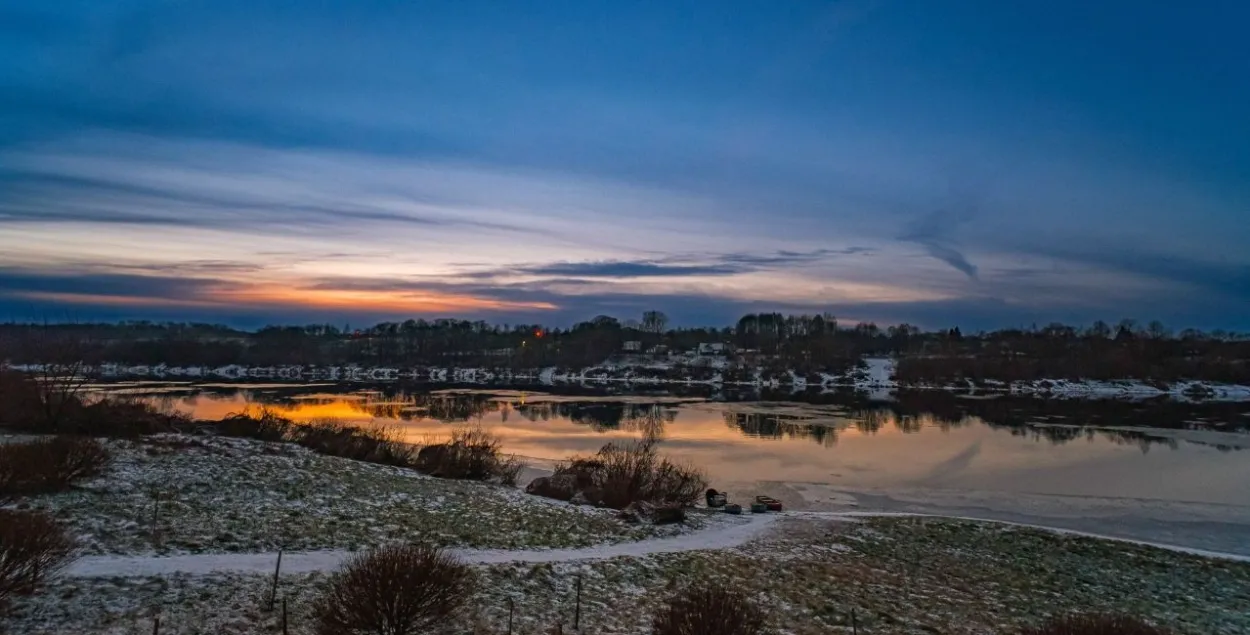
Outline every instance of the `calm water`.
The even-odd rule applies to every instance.
[[[201,419],[219,419],[230,413],[261,405],[298,421],[333,418],[361,424],[389,425],[413,443],[448,434],[455,424],[473,423],[488,428],[503,438],[506,451],[538,459],[556,460],[580,453],[591,453],[611,439],[633,438],[652,430],[662,435],[664,451],[703,468],[715,483],[758,480],[829,484],[851,488],[922,488],[1152,499],[1250,506],[1250,452],[1227,440],[1250,439],[1248,407],[1239,405],[1183,406],[1172,404],[1060,404],[1023,400],[976,400],[929,394],[893,403],[863,402],[851,396],[823,396],[806,403],[791,401],[714,401],[695,397],[615,396],[574,396],[512,391],[404,391],[391,386],[376,391],[320,385],[111,384],[96,387],[101,391],[133,394]],[[1187,428],[1215,429],[1223,446],[1174,438],[1178,434],[1196,436]],[[1070,427],[1074,425],[1165,426],[1172,430],[1123,431]]]

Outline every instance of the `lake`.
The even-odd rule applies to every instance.
[[[603,388],[567,391],[464,388],[433,390],[422,386],[299,383],[237,384],[179,382],[119,382],[91,385],[94,392],[139,399],[207,421],[250,409],[267,408],[298,422],[331,418],[362,425],[386,426],[415,444],[446,437],[457,425],[480,425],[501,437],[506,452],[528,457],[531,476],[572,455],[592,453],[608,441],[658,434],[664,453],[705,470],[712,486],[746,498],[761,493],[781,498],[793,510],[921,513],[1000,520],[1250,556],[1250,427],[1250,404],[1036,399],[1003,395],[956,395],[940,391],[903,392],[886,401],[856,393],[702,394],[614,394]]]
[[[1080,411],[1058,414],[1039,399],[1016,401],[1015,406],[988,411],[984,400],[958,399],[959,410],[943,403],[906,408],[896,403],[856,401],[852,394],[825,404],[794,401],[716,401],[695,397],[624,395],[562,395],[531,391],[473,390],[406,391],[392,386],[373,389],[312,384],[218,384],[122,383],[96,385],[95,390],[136,395],[199,419],[213,420],[250,408],[264,407],[297,421],[333,418],[364,425],[386,425],[414,443],[446,435],[454,425],[469,423],[487,428],[503,439],[505,450],[544,463],[593,452],[609,440],[635,438],[649,430],[660,434],[665,452],[706,470],[713,484],[759,480],[793,483],[819,483],[856,488],[931,488],[1250,505],[1250,452],[1241,451],[1250,434],[1231,425],[1245,420],[1244,405],[1215,419],[1192,404],[1172,414],[1179,424],[1170,428],[1140,426],[1151,418],[1136,413],[1156,411],[1158,406],[1140,403],[1118,413]],[[1117,429],[1075,427],[1092,423]]]

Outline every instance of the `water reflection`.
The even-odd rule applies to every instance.
[[[1111,425],[1139,425],[1138,407],[1107,403],[1103,412],[1088,404],[1037,404],[1031,413],[1023,402],[990,403],[925,395],[879,404],[852,397],[820,403],[770,402],[717,402],[656,396],[566,396],[517,392],[427,392],[399,390],[328,392],[326,388],[268,387],[258,390],[215,388],[189,393],[154,395],[151,399],[200,419],[216,419],[251,406],[264,406],[296,421],[332,417],[358,423],[375,422],[390,425],[414,443],[450,433],[451,424],[474,423],[490,429],[503,439],[506,451],[551,460],[594,451],[608,440],[654,435],[663,439],[666,452],[704,468],[717,483],[756,479],[815,482],[860,487],[939,487],[1250,504],[1248,453],[1178,441],[1161,432],[1069,427],[1092,420]],[[1172,412],[1185,426],[1230,429],[1219,417],[1246,418],[1242,412],[1221,407]]]
[[[840,432],[850,428],[869,436],[889,427],[905,434],[917,434],[927,429],[949,432],[960,427],[983,425],[1024,438],[1060,445],[1075,441],[1093,442],[1098,439],[1139,447],[1144,454],[1154,444],[1176,449],[1177,440],[1143,431],[1103,429],[1096,426],[1142,426],[1161,422],[1159,412],[1132,402],[1056,402],[1006,399],[969,401],[943,395],[905,395],[900,401],[887,403],[807,404],[788,402],[651,402],[645,397],[583,398],[521,393],[514,394],[467,391],[418,392],[366,390],[338,393],[301,393],[298,387],[289,390],[205,389],[190,395],[182,393],[159,394],[151,397],[154,402],[201,419],[218,419],[251,406],[263,406],[295,420],[338,418],[353,421],[382,420],[409,422],[473,423],[496,417],[504,424],[514,417],[531,422],[565,420],[600,433],[619,431],[662,437],[684,408],[720,413],[726,427],[752,439],[805,439],[825,447],[835,446]],[[1229,429],[1227,422],[1242,423],[1250,410],[1245,404],[1177,405],[1165,408],[1167,428]],[[1224,417],[1203,416],[1203,410],[1223,412]],[[1222,452],[1237,449],[1221,445]],[[1154,411],[1155,417],[1139,416]]]

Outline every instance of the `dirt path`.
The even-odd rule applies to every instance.
[[[470,564],[492,564],[512,562],[531,562],[536,563],[599,560],[701,550],[727,549],[739,546],[759,536],[783,518],[803,518],[853,522],[857,519],[871,517],[928,517],[996,523],[1160,548],[1199,556],[1250,562],[1250,556],[1203,550],[1041,525],[962,516],[888,512],[825,512],[800,511],[747,517],[743,522],[671,537],[575,549],[526,550],[487,550],[457,549],[452,552]],[[202,575],[218,572],[245,573],[273,573],[277,558],[277,552],[229,554],[195,554],[171,556],[92,556],[79,559],[66,570],[66,575],[74,577],[130,577],[178,574]],[[352,552],[342,550],[284,553],[281,567],[282,573],[302,573],[335,570]]]
[[[779,513],[746,517],[743,522],[685,534],[673,537],[574,549],[528,550],[452,550],[456,555],[471,564],[489,564],[511,562],[558,562],[582,560],[600,560],[618,557],[636,557],[654,554],[737,547],[759,535],[782,517]],[[264,553],[218,554],[195,554],[171,556],[92,556],[79,559],[66,570],[66,575],[77,577],[94,577],[117,576],[126,577],[160,575],[177,573],[199,575],[218,572],[253,573],[272,573],[276,565],[277,552]],[[285,573],[298,573],[335,570],[351,552],[336,550],[283,554],[281,570]]]

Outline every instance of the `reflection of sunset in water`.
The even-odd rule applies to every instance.
[[[1250,463],[1243,454],[1190,443],[1154,444],[1137,434],[1058,429],[992,426],[975,417],[942,418],[929,413],[901,414],[884,408],[851,410],[833,406],[751,403],[647,403],[644,398],[598,399],[526,399],[522,394],[372,393],[284,395],[281,391],[163,396],[154,399],[198,419],[220,419],[228,414],[262,406],[296,421],[332,418],[358,424],[374,423],[395,429],[406,441],[419,442],[447,435],[455,424],[479,424],[503,438],[505,451],[529,457],[558,460],[574,454],[590,454],[610,440],[637,438],[650,429],[662,436],[664,452],[707,470],[713,482],[764,480],[818,482],[859,488],[918,487],[1146,498],[1240,504],[1250,504],[1250,491],[1240,485],[1250,480]]]

